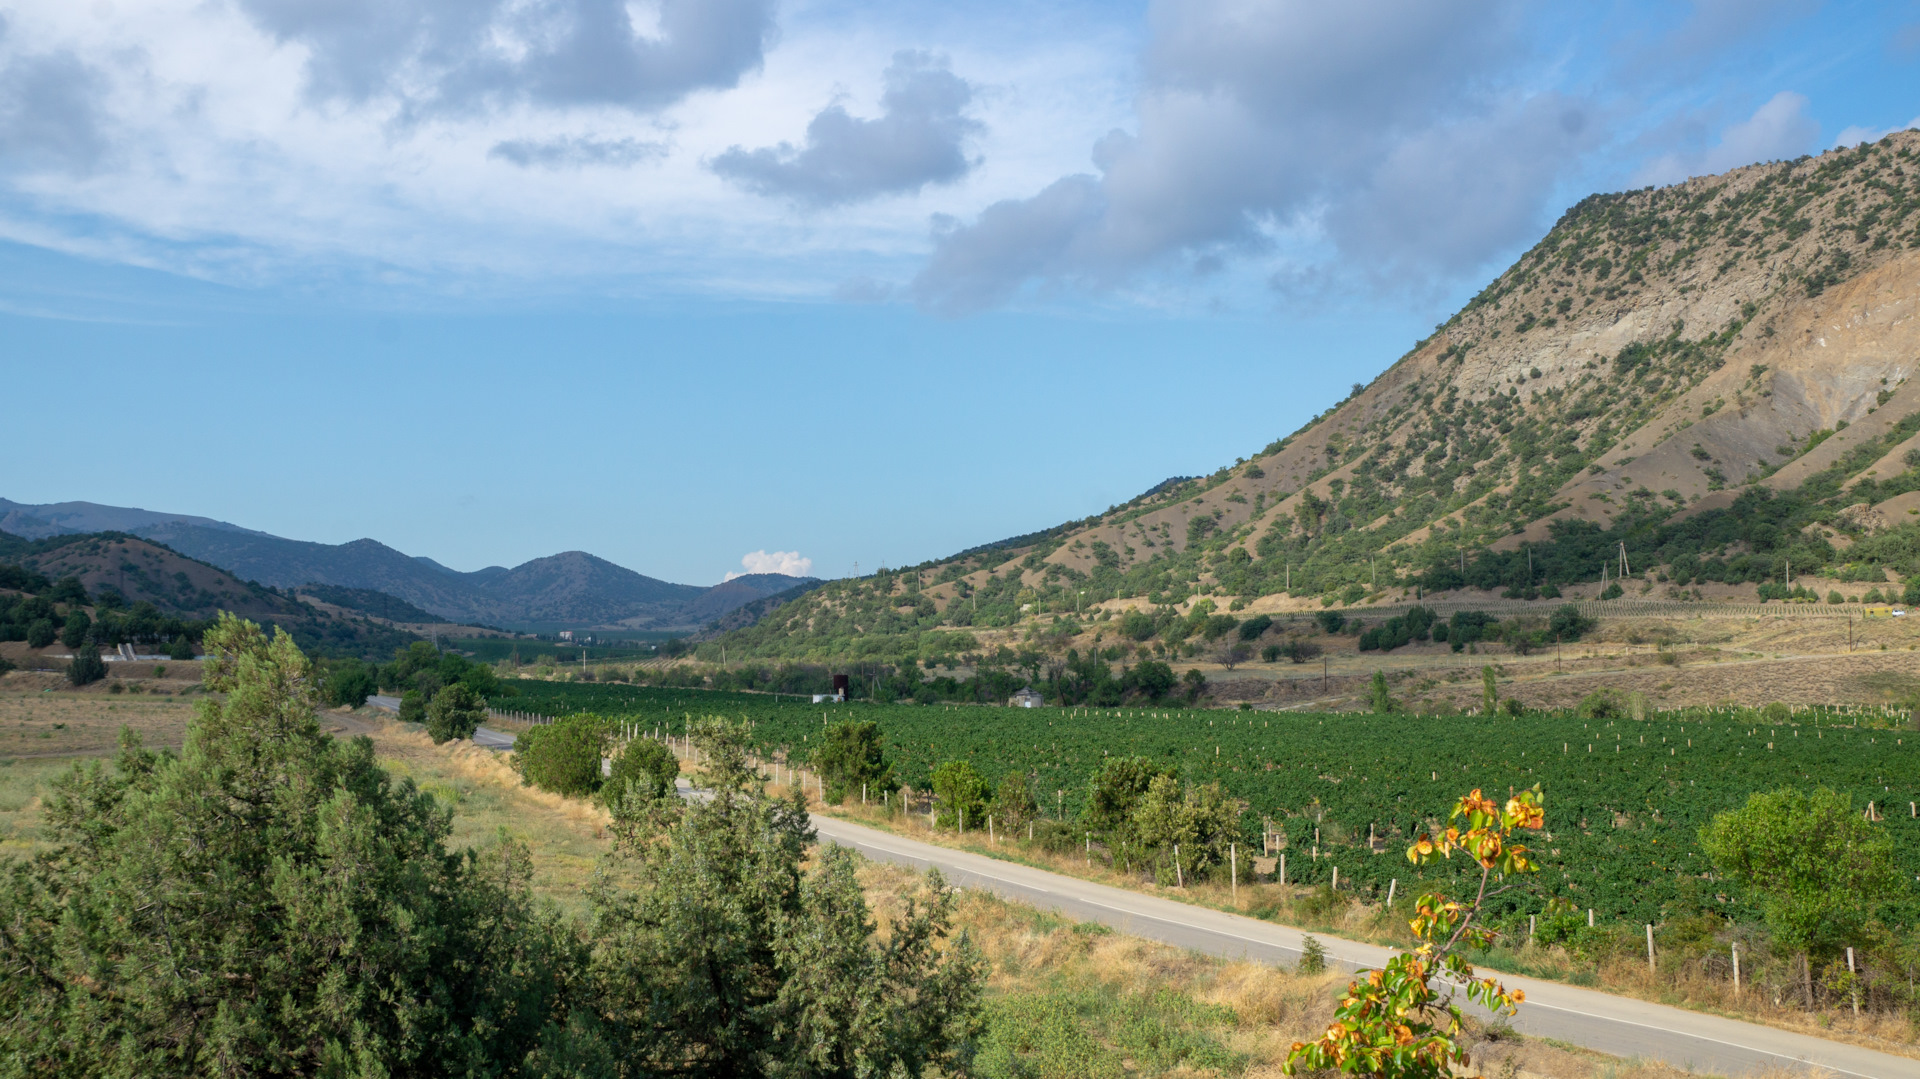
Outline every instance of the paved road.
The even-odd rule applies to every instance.
[[[472,740],[476,745],[493,750],[506,750],[512,747],[515,740],[514,736],[482,727],[476,729]],[[374,695],[367,698],[366,705],[398,714],[400,706],[400,698],[383,695]]]
[[[1502,975],[1505,984],[1525,991],[1527,999],[1512,1025],[1523,1033],[1554,1038],[1618,1056],[1657,1059],[1688,1069],[1729,1076],[1754,1073],[1770,1067],[1821,1068],[1840,1075],[1892,1079],[1920,1079],[1920,1061],[1802,1035],[1546,981]],[[956,885],[980,888],[1139,936],[1219,956],[1292,964],[1300,954],[1302,931],[1258,920],[1075,879],[1008,862],[928,844],[829,817],[812,818],[821,840],[853,848],[873,859],[917,867],[937,866]],[[1328,958],[1350,967],[1379,967],[1391,954],[1387,948],[1326,938]]]

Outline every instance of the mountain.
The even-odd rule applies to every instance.
[[[56,535],[112,531],[132,532],[165,524],[180,523],[214,530],[261,536],[267,534],[251,531],[229,523],[198,516],[161,513],[139,509],[107,506],[81,501],[26,506],[0,497],[0,530],[21,538],[38,539]]]
[[[0,531],[0,562],[17,564],[50,578],[77,577],[97,603],[106,593],[119,593],[129,604],[150,603],[165,614],[192,619],[206,619],[228,610],[265,625],[285,628],[309,653],[385,659],[417,638],[363,618],[336,616],[280,591],[250,582],[138,536],[117,532],[62,534],[33,540]]]
[[[1897,591],[1920,571],[1920,317],[1920,133],[1902,132],[1870,145],[1580,201],[1522,258],[1387,370],[1295,432],[1203,478],[1170,481],[1106,513],[942,560],[817,589],[729,638],[742,650],[787,655],[851,653],[855,637],[899,636],[898,646],[860,645],[861,653],[911,653],[912,639],[938,627],[1005,627],[1114,600],[1148,609],[1197,597],[1355,603],[1374,596],[1496,589],[1513,598],[1595,592],[1602,567],[1626,552],[1635,594],[1679,598],[1703,580],[1758,591],[1818,573]]]
[[[709,588],[665,582],[636,573],[585,552],[572,551],[533,560],[511,568],[494,566],[471,572],[455,571],[426,556],[410,556],[369,538],[336,545],[288,539],[206,518],[76,502],[29,506],[0,499],[0,512],[26,529],[13,534],[36,538],[105,530],[143,536],[187,556],[224,569],[238,578],[288,590],[317,585],[379,593],[446,621],[537,628],[624,628],[638,630],[693,630],[750,601],[812,580],[774,574],[750,575]],[[364,610],[359,602],[341,605]]]

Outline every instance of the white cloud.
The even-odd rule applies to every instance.
[[[1858,125],[1852,125],[1844,128],[1834,140],[1833,148],[1849,148],[1862,143],[1876,142],[1895,132],[1920,128],[1920,116],[1906,123],[1888,128],[1874,128]]]
[[[1819,125],[1808,113],[1808,99],[1800,94],[1783,90],[1757,109],[1751,117],[1724,128],[1716,145],[1695,151],[1666,154],[1644,165],[1635,175],[1634,185],[1666,185],[1695,176],[1708,175],[1763,161],[1795,158],[1813,149],[1819,136]]]
[[[913,285],[916,300],[932,309],[960,313],[1004,303],[1028,286],[1109,289],[1155,267],[1212,272],[1229,257],[1267,252],[1287,233],[1306,236],[1329,262],[1387,267],[1390,275],[1424,275],[1473,267],[1527,237],[1567,167],[1600,136],[1592,105],[1577,97],[1529,89],[1519,75],[1531,61],[1518,4],[1504,0],[1435,4],[1421,0],[1155,0],[1133,131],[1113,130],[1091,145],[1093,172],[1068,174],[1021,198],[996,201],[970,222],[936,221],[934,255]],[[1445,227],[1381,228],[1370,219],[1402,202]]]
[[[729,581],[748,574],[783,574],[788,576],[801,577],[810,575],[813,559],[802,556],[798,551],[767,551],[763,549],[744,554],[741,560],[744,570],[727,574],[722,581]]]

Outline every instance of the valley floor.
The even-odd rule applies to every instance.
[[[957,922],[988,960],[987,1028],[977,1071],[982,1075],[1279,1076],[1288,1047],[1323,1030],[1345,978],[1335,972],[1302,973],[1261,963],[1224,961],[1068,919],[969,889],[958,906]],[[339,736],[365,734],[373,739],[384,767],[419,784],[455,809],[454,844],[479,847],[510,835],[532,848],[535,891],[576,916],[584,912],[582,889],[607,841],[605,814],[595,806],[525,787],[497,755],[469,744],[434,745],[418,731],[366,711],[322,713],[322,722]],[[0,745],[0,856],[23,857],[39,847],[44,800],[54,779],[77,759],[109,752],[119,724],[133,726],[150,746],[178,746],[191,709],[175,697],[127,696],[26,685],[29,676],[17,673],[0,682],[0,731],[20,736]],[[1484,1074],[1545,1079],[1666,1079],[1684,1074],[1663,1064],[1622,1060],[1500,1030],[1475,1033],[1475,1062]],[[899,867],[870,864],[861,876],[876,914],[894,913],[912,889],[915,875]]]

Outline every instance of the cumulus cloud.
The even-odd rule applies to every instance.
[[[598,166],[630,166],[663,158],[668,150],[666,144],[628,138],[609,140],[572,136],[542,140],[530,139],[505,140],[495,144],[488,152],[489,158],[505,161],[524,168],[537,167],[552,169]]]
[[[1808,99],[1797,93],[1782,91],[1758,108],[1751,117],[1725,127],[1714,146],[1690,152],[1672,153],[1651,160],[1636,173],[1634,183],[1659,185],[1677,182],[1693,176],[1709,175],[1761,161],[1793,158],[1812,150],[1819,136],[1819,125],[1808,113]]]
[[[812,559],[803,556],[797,551],[777,551],[769,552],[763,549],[747,553],[740,560],[745,570],[728,573],[723,580],[730,580],[750,574],[781,574],[798,577],[809,576],[812,566]]]
[[[1566,168],[1596,136],[1590,107],[1576,97],[1534,95],[1503,85],[1498,73],[1516,68],[1526,53],[1517,5],[1509,0],[1476,0],[1442,5],[1416,0],[1360,0],[1336,5],[1297,0],[1156,0],[1135,132],[1113,132],[1092,147],[1093,172],[1064,176],[1030,197],[996,202],[970,223],[936,222],[933,255],[914,283],[915,299],[928,308],[959,314],[1004,302],[1032,283],[1107,288],[1156,263],[1218,266],[1224,256],[1269,249],[1277,233],[1310,229],[1332,243],[1335,256],[1360,256],[1410,272],[1470,266],[1523,237]]]
[[[773,27],[773,0],[657,0],[649,25],[636,25],[637,8],[623,0],[549,0],[534,5],[498,0],[239,0],[241,9],[267,34],[305,48],[309,92],[318,99],[362,102],[378,98],[396,98],[410,114],[470,111],[488,106],[525,102],[544,106],[609,105],[643,110],[660,108],[696,90],[734,87],[742,75],[759,67]]]
[[[104,76],[70,52],[61,51],[0,57],[0,169],[11,172],[45,171],[82,174],[100,165],[108,151],[103,100],[108,88]],[[0,21],[0,39],[4,38],[5,24]]]
[[[881,116],[871,119],[854,118],[840,103],[825,108],[810,121],[804,146],[787,144],[751,150],[736,145],[717,157],[711,166],[715,172],[761,195],[786,198],[810,207],[843,204],[891,194],[916,193],[928,184],[950,183],[966,175],[978,163],[967,156],[963,143],[982,126],[964,113],[972,98],[972,86],[949,70],[945,62],[923,52],[901,51],[886,70]]]

